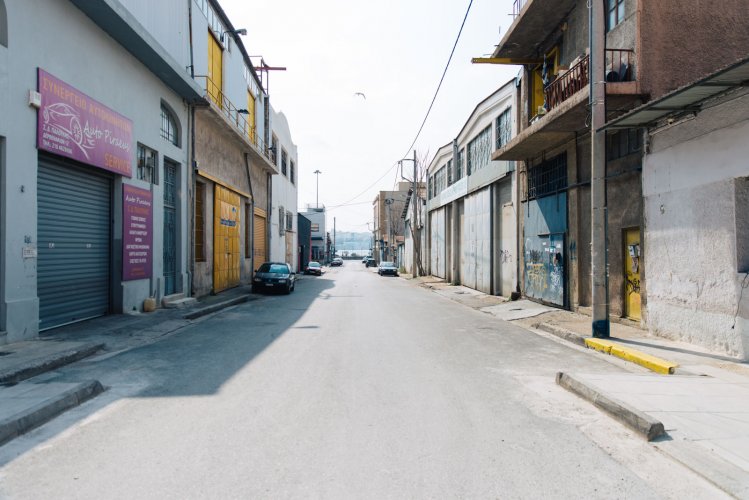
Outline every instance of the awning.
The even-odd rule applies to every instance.
[[[749,57],[716,72],[709,76],[680,88],[660,98],[639,107],[606,124],[600,130],[613,129],[644,128],[649,127],[659,121],[675,115],[692,112],[696,113],[700,111],[705,102],[733,89],[749,86]]]

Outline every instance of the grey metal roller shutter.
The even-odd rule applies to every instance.
[[[37,287],[40,304],[40,329],[45,329],[106,314],[110,311],[111,207],[112,180],[109,175],[88,169],[66,164],[47,158],[40,158],[38,173],[38,274]]]

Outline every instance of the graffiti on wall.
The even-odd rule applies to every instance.
[[[564,305],[564,291],[565,287],[564,274],[564,235],[544,235],[526,238],[524,253],[525,259],[525,292],[528,296],[559,305]]]
[[[500,261],[502,264],[511,263],[512,261],[512,255],[510,251],[511,250],[500,250]]]

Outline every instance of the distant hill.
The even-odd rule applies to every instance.
[[[355,252],[359,255],[364,255],[371,249],[372,234],[368,232],[346,232],[338,231],[336,234],[336,249],[339,254],[343,252],[351,253]]]

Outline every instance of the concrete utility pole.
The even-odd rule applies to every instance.
[[[395,200],[391,198],[385,198],[386,208],[387,234],[387,238],[386,256],[389,258],[386,260],[390,260],[391,250],[391,246],[392,242],[391,237],[391,225],[390,218],[391,220],[390,213],[391,205]]]
[[[420,238],[416,238],[419,230],[417,216],[418,211],[417,207],[417,203],[419,200],[417,188],[418,187],[417,178],[417,161],[416,150],[414,150],[413,167],[414,167],[413,176],[413,191],[412,195],[413,215],[411,223],[412,229],[412,277],[415,278],[419,276],[419,271],[417,263],[417,246],[420,242]]]
[[[590,89],[592,162],[591,185],[591,225],[592,299],[592,336],[598,338],[608,338],[610,333],[608,291],[607,226],[606,175],[606,132],[600,129],[605,125],[606,119],[605,92],[605,51],[604,0],[591,0],[589,10],[589,37],[591,74],[589,80]]]

